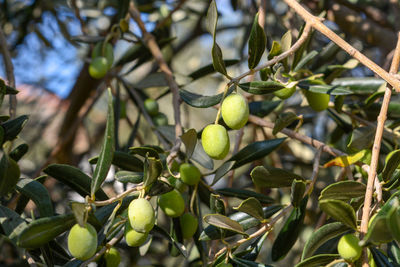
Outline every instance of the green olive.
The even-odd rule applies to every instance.
[[[95,254],[97,246],[97,233],[94,227],[87,223],[83,228],[79,224],[75,224],[71,229],[68,236],[68,248],[72,256],[80,260],[87,260]]]
[[[243,127],[247,123],[249,115],[249,108],[246,100],[243,96],[239,94],[233,93],[225,98],[223,102],[221,107],[221,111],[222,117],[225,123],[232,129],[239,129]]]
[[[207,125],[203,130],[201,137],[202,145],[205,151],[211,158],[216,159],[221,159],[225,158],[229,151],[230,145],[229,137],[227,131],[223,126],[215,124]]]
[[[107,73],[108,69],[107,60],[105,57],[97,57],[90,63],[89,68],[89,72],[90,76],[96,79],[100,79],[104,77]]]
[[[103,42],[98,42],[94,48],[92,52],[92,60],[93,60],[98,57],[105,57],[107,60],[107,67],[108,69],[112,66],[114,58],[113,48],[111,44],[110,43],[106,43],[103,51]]]
[[[328,94],[322,93],[317,93],[307,90],[305,93],[306,98],[308,103],[312,109],[319,112],[320,111],[322,111],[328,108],[330,96]]]
[[[158,104],[154,99],[148,98],[144,101],[144,106],[146,110],[149,114],[150,116],[154,116],[158,114],[159,110],[159,108]]]
[[[130,224],[134,230],[141,233],[145,233],[150,231],[153,227],[155,223],[155,213],[153,208],[149,201],[143,198],[139,198],[134,200],[129,204],[128,211],[128,216]]]
[[[138,232],[133,229],[132,228],[129,222],[128,221],[125,225],[125,230],[124,234],[125,236],[125,240],[128,245],[128,246],[135,247],[141,246],[146,240],[148,236],[148,232],[142,233]]]
[[[183,238],[188,239],[192,238],[196,231],[198,226],[198,221],[196,217],[190,213],[184,213],[180,218],[180,222],[182,233]]]
[[[156,127],[157,126],[164,126],[168,125],[168,120],[167,116],[163,113],[158,113],[157,115],[153,117],[153,121]]]
[[[119,264],[121,260],[121,257],[119,252],[116,248],[112,247],[109,249],[108,249],[104,255],[104,258],[106,262],[106,266],[109,267],[118,267]]]
[[[355,235],[351,234],[347,234],[343,236],[342,236],[339,241],[337,247],[337,249],[341,257],[347,261],[353,262],[355,261],[361,256],[362,250],[361,245],[360,247],[359,242],[360,240]]]
[[[295,85],[294,87],[284,88],[274,92],[274,95],[283,100],[284,100],[290,97],[295,93],[296,89]]]
[[[181,194],[175,189],[171,191],[160,196],[158,200],[158,203],[160,207],[167,216],[172,217],[178,217],[182,215],[184,211],[185,207],[185,205],[184,200]]]
[[[181,164],[179,169],[180,175],[181,180],[185,183],[189,185],[195,185],[199,182],[201,178],[201,174],[198,168],[195,166],[191,164],[187,163],[182,163],[184,164]]]
[[[184,183],[183,183],[181,179],[178,179],[172,176],[171,175],[168,179],[169,183],[180,192],[182,193],[187,189],[187,185]]]

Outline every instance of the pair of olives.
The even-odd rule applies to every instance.
[[[136,247],[142,245],[147,239],[148,235],[150,231],[154,226],[155,222],[155,213],[151,203],[147,200],[143,198],[138,198],[131,202],[128,208],[128,220],[125,226],[125,238],[126,242],[129,246]]]
[[[230,146],[230,142],[228,134],[226,128],[218,124],[213,124],[206,126],[203,130],[201,138],[203,147],[205,151],[211,158],[219,160],[225,158],[229,151]],[[249,115],[249,109],[248,104],[246,100],[243,96],[239,94],[234,93],[225,98],[221,106],[221,111],[222,117],[226,125],[232,129],[236,130],[241,128],[247,123]]]
[[[146,110],[152,118],[153,122],[155,125],[156,126],[164,126],[168,125],[168,120],[167,116],[163,113],[159,112],[159,108],[158,103],[153,99],[149,98],[144,101],[144,106]]]
[[[106,43],[101,42],[97,43],[92,52],[92,60],[89,66],[89,72],[90,76],[96,79],[100,79],[104,77],[107,73],[107,72],[111,67],[113,63],[114,57],[113,48],[111,44],[107,43]]]

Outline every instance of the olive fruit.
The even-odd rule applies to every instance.
[[[195,185],[200,181],[201,175],[201,174],[198,168],[195,166],[191,164],[187,163],[182,163],[184,164],[181,164],[179,169],[180,175],[181,180],[185,183],[189,185]]]
[[[153,121],[156,126],[164,126],[168,125],[168,120],[167,116],[163,113],[158,113],[157,115],[153,117]]]
[[[361,245],[360,247],[359,242],[360,240],[355,235],[351,234],[347,234],[343,236],[339,240],[338,244],[337,249],[341,257],[347,261],[353,262],[355,261],[361,256],[362,250]]]
[[[118,267],[119,264],[121,260],[121,257],[119,252],[116,248],[112,247],[109,249],[108,249],[104,255],[104,258],[106,262],[106,266],[109,267]]]
[[[145,233],[150,231],[153,227],[155,223],[155,213],[153,208],[150,202],[143,198],[139,198],[134,200],[129,204],[128,211],[128,216],[131,227],[136,231],[141,233]]]
[[[125,240],[128,246],[134,247],[141,246],[146,240],[148,236],[148,232],[142,233],[135,231],[132,227],[128,221],[125,225],[125,233],[124,231]]]
[[[87,260],[95,254],[97,246],[97,233],[94,227],[87,222],[83,228],[79,224],[75,224],[71,229],[68,236],[68,248],[72,256],[80,260]]]
[[[296,91],[296,87],[294,85],[293,87],[285,88],[278,90],[274,92],[274,95],[283,100],[288,98],[292,96],[295,92]]]
[[[202,145],[205,151],[211,158],[216,159],[223,159],[228,154],[230,146],[229,136],[226,130],[223,126],[215,124],[207,125],[203,130],[201,137]]]
[[[158,114],[159,110],[159,108],[158,103],[153,99],[149,98],[144,101],[144,106],[146,110],[149,114],[150,116],[154,116]]]
[[[198,221],[196,217],[190,213],[184,213],[180,218],[180,223],[182,231],[182,234],[183,238],[188,239],[192,237],[195,233],[197,229],[198,225]]]
[[[98,57],[105,57],[107,61],[107,67],[108,69],[112,66],[114,58],[113,48],[111,44],[110,43],[106,43],[104,46],[104,51],[103,48],[103,42],[98,42],[94,48],[92,52],[92,60],[93,60]]]
[[[249,108],[246,100],[243,96],[239,94],[233,93],[224,99],[221,107],[221,111],[222,117],[225,123],[232,129],[239,129],[243,127],[247,123],[249,115]]]
[[[169,183],[180,192],[182,193],[187,189],[187,185],[184,183],[183,183],[181,179],[178,179],[172,176],[171,175],[168,179]]]
[[[317,93],[307,90],[305,93],[306,98],[309,105],[312,109],[319,112],[320,111],[322,111],[328,108],[330,96],[328,94],[322,93]]]
[[[158,200],[158,203],[160,207],[167,216],[172,217],[178,217],[182,215],[184,211],[185,207],[184,199],[183,198],[179,192],[175,189],[167,193],[161,195]]]
[[[96,79],[100,79],[104,77],[106,74],[108,70],[107,59],[104,57],[95,57],[97,58],[93,59],[89,66],[89,72],[90,76]]]

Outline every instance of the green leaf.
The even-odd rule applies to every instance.
[[[10,152],[9,157],[16,161],[17,162],[28,152],[29,146],[26,144],[24,143],[17,146],[17,147]],[[0,126],[0,133],[2,128]],[[0,143],[1,145],[1,140]]]
[[[370,250],[372,254],[374,260],[377,266],[382,267],[392,267],[394,266],[389,260],[387,256],[380,250],[373,247],[369,247]]]
[[[216,213],[220,214],[225,215],[225,206],[223,201],[219,195],[214,194],[210,194],[210,213]]]
[[[400,150],[396,150],[392,151],[386,156],[384,169],[383,169],[382,173],[382,177],[385,182],[389,181],[391,178],[395,170],[399,167],[400,161]]]
[[[195,129],[190,129],[184,133],[181,137],[182,141],[184,144],[186,148],[186,154],[187,158],[191,158],[192,155],[195,149],[197,142],[197,134]]]
[[[340,258],[340,255],[338,254],[320,254],[308,258],[295,265],[295,267],[315,267],[324,266],[335,260]]]
[[[102,147],[98,161],[95,168],[91,185],[91,196],[93,200],[95,198],[95,194],[102,184],[106,178],[110,167],[112,163],[112,160],[115,148],[114,147],[115,143],[114,130],[114,114],[112,96],[111,90],[109,88],[108,93],[108,108],[107,121],[105,133]]]
[[[122,183],[132,183],[137,184],[142,182],[143,180],[143,172],[136,172],[124,171],[120,171],[115,174],[115,179]]]
[[[303,199],[306,188],[306,182],[302,180],[295,180],[297,179],[293,180],[291,188],[291,202],[294,207],[296,207],[300,206],[301,202],[302,198]]]
[[[305,180],[300,176],[290,172],[283,169],[276,168],[270,167],[257,166],[251,171],[250,175],[254,184],[260,187],[273,188],[288,187],[292,185],[294,179]]]
[[[250,197],[254,197],[255,198],[263,204],[270,204],[274,202],[274,199],[271,198],[263,194],[248,190],[236,188],[224,188],[220,189],[215,190],[223,196],[241,198],[239,199],[245,199]]]
[[[186,247],[177,241],[172,237],[162,228],[157,225],[156,224],[150,232],[151,235],[154,235],[159,237],[163,240],[168,240],[168,242],[175,246],[182,255],[186,258],[189,256]]]
[[[331,84],[334,86],[338,85],[343,87],[347,87],[348,89],[354,93],[359,94],[365,94],[369,95],[377,91],[379,88],[384,82],[385,81],[379,78],[369,77],[353,77],[351,78],[336,78]]]
[[[233,262],[237,264],[238,267],[273,267],[270,265],[268,265],[260,263],[257,262],[244,259],[233,256],[232,258],[231,258]],[[215,266],[218,267],[218,266],[219,265]]]
[[[126,152],[120,151],[114,151],[113,157],[112,160],[112,164],[113,164],[118,167],[125,170],[137,172],[139,171],[143,171],[143,162],[138,158]],[[98,161],[99,156],[97,156],[90,159],[88,161],[92,164],[96,164]]]
[[[181,97],[184,102],[193,107],[200,108],[205,108],[213,106],[221,102],[223,95],[223,93],[217,95],[211,96],[205,96],[192,93],[183,89],[182,88],[179,92]],[[228,90],[227,95],[228,95],[234,90],[233,86]]]
[[[326,199],[334,199],[339,200],[348,201],[353,198],[363,197],[365,194],[366,188],[365,184],[359,182],[347,180],[348,181],[342,181],[331,184],[323,189],[321,192],[319,199],[321,200]]]
[[[387,219],[387,224],[393,238],[398,242],[400,241],[400,207],[393,207],[388,214]]]
[[[289,30],[281,37],[281,41],[280,41],[282,52],[284,52],[290,49],[292,42],[292,38],[291,31]]]
[[[164,87],[168,86],[168,83],[165,77],[164,73],[160,72],[155,72],[151,73],[134,85],[135,88],[142,89],[157,87]]]
[[[188,76],[194,80],[196,80],[205,76],[213,73],[217,70],[214,69],[214,67],[212,63],[211,64],[204,66],[188,75]],[[229,60],[228,58],[228,60],[224,60],[224,64],[226,67],[234,65],[240,62],[240,60],[234,59]]]
[[[21,131],[27,122],[29,118],[27,115],[23,115],[14,119],[8,120],[0,125],[4,128],[4,135],[3,142],[15,139]]]
[[[385,212],[384,214],[379,214],[382,212],[378,212],[378,214],[372,217],[368,225],[368,230],[362,241],[362,244],[371,244],[369,243],[376,244],[387,243],[393,240],[393,238],[389,227],[388,216]]]
[[[254,81],[252,82],[248,82],[239,84],[239,87],[245,91],[251,94],[260,95],[266,94],[270,94],[285,87],[284,85],[278,82],[274,81]]]
[[[248,145],[242,149],[234,155],[229,159],[215,171],[215,176],[212,184],[214,184],[226,174],[229,170],[237,168],[255,160],[259,159],[264,157],[279,147],[281,143],[286,139],[284,138],[280,138],[278,139],[274,139],[262,141],[255,142]]]
[[[273,41],[270,51],[268,55],[268,59],[270,60],[281,53],[282,52],[282,48],[279,42],[275,41]]]
[[[133,147],[129,148],[131,154],[137,154],[143,157],[149,156],[154,158],[159,159],[159,152],[156,148],[148,146],[144,146],[140,147]],[[161,151],[160,153],[162,153]]]
[[[6,154],[3,154],[3,156],[0,161],[0,196],[3,196],[7,194],[14,188],[18,181],[20,177],[20,170],[18,164],[11,158]]]
[[[192,160],[196,161],[198,163],[205,168],[210,170],[214,169],[214,161],[208,156],[204,150],[203,145],[202,147],[201,142],[197,142],[195,149],[192,155]]]
[[[275,122],[275,125],[272,133],[275,135],[283,129],[291,124],[295,121],[299,119],[299,118],[295,113],[288,111],[290,112],[285,112],[280,114]]]
[[[4,129],[0,124],[0,146],[2,146],[4,138]]]
[[[260,221],[249,215],[240,211],[229,216],[229,218],[237,222],[242,226],[244,231],[246,231],[251,228],[259,225]],[[222,238],[221,233],[218,228],[212,225],[208,225],[203,231],[200,235],[199,240],[205,241],[214,240]],[[264,218],[269,218],[277,212],[283,208],[279,205],[274,205],[272,206],[263,208]],[[229,237],[236,233],[231,231],[225,231],[225,237]]]
[[[303,260],[312,256],[317,249],[327,241],[342,234],[349,231],[350,229],[349,227],[339,222],[333,222],[335,223],[331,223],[324,225],[312,233],[312,234],[304,246],[304,247],[301,259]]]
[[[27,225],[26,221],[22,218],[21,218],[19,214],[8,208],[1,205],[0,206],[0,227],[6,236],[15,244],[16,244],[18,235],[20,234],[21,230],[25,228]]]
[[[82,227],[86,226],[85,225],[84,216],[85,218],[86,207],[85,203],[73,202],[71,202],[70,205],[71,205],[71,209],[73,213],[77,223]]]
[[[273,261],[278,261],[284,258],[291,249],[295,243],[299,235],[301,229],[303,225],[303,221],[305,216],[307,201],[308,203],[308,197],[305,197],[302,201],[301,205],[298,207],[293,209],[291,213],[287,219],[283,227],[280,231],[272,246],[271,257]]]
[[[151,196],[155,196],[164,194],[174,190],[174,187],[163,181],[158,180],[153,183],[147,193],[147,195]]]
[[[212,0],[209,7],[207,12],[206,23],[206,28],[207,30],[213,37],[214,38],[218,20],[218,13],[216,4],[215,0]]]
[[[212,53],[213,65],[214,69],[222,74],[227,75],[226,67],[224,63],[222,51],[218,44],[217,44],[214,39],[214,44],[212,48]]]
[[[38,219],[32,222],[22,231],[18,237],[17,243],[19,247],[32,249],[42,246],[52,240],[59,235],[63,233],[69,229],[73,226],[75,222],[75,218],[73,214],[67,214],[65,215],[61,215],[49,217]]]
[[[257,13],[254,19],[248,43],[249,51],[248,65],[249,69],[251,69],[255,68],[258,64],[265,50],[266,46],[266,36],[263,27],[260,26],[258,22],[259,14]]]
[[[301,59],[298,63],[294,69],[295,73],[296,72],[300,70],[316,57],[319,53],[317,51],[313,50],[303,57]]]
[[[43,170],[43,172],[59,181],[64,184],[69,186],[70,188],[74,190],[83,197],[85,197],[90,194],[91,178],[79,169],[75,167],[67,165],[61,164],[52,164]],[[108,198],[102,189],[101,189],[96,192],[96,199],[101,200],[107,200]]]
[[[371,147],[373,143],[375,134],[375,129],[372,127],[365,126],[367,127],[360,127],[353,130],[349,143],[347,147],[355,151],[359,151],[365,149],[367,149]]]
[[[265,117],[278,107],[281,102],[282,101],[254,101],[249,103],[249,113],[256,116],[261,117]]]
[[[246,213],[255,218],[261,221],[262,221],[264,220],[264,216],[261,204],[260,203],[256,198],[252,197],[249,198],[241,202],[239,206],[233,208],[235,209],[242,212]]]
[[[319,201],[319,205],[322,211],[336,220],[339,221],[355,230],[357,229],[356,217],[354,209],[348,204],[342,201],[333,199],[324,199]]]
[[[143,186],[146,187],[150,186],[152,184],[160,177],[163,167],[160,159],[152,158],[150,157],[145,159],[144,167],[143,180]]]
[[[323,93],[335,96],[340,95],[350,95],[354,93],[345,87],[344,87],[337,85],[327,85],[323,84],[317,85],[313,85],[306,81],[298,83],[298,86],[303,89],[308,90],[312,92],[319,93]]]
[[[41,217],[47,217],[53,215],[53,207],[51,199],[49,194],[46,188],[40,183],[36,181],[29,178],[21,178],[18,182],[16,186],[17,190],[24,195],[32,200],[36,205],[40,213]]]
[[[232,231],[243,235],[246,235],[243,228],[238,222],[233,220],[226,216],[219,214],[208,214],[203,218],[205,222],[218,228],[219,228]]]

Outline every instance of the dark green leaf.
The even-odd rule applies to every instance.
[[[52,164],[43,170],[43,172],[54,178],[62,183],[67,185],[74,190],[83,197],[85,197],[90,194],[91,178],[87,175],[77,168],[72,166],[61,164]],[[96,199],[101,200],[107,200],[108,198],[104,191],[100,189],[96,193]]]
[[[233,258],[232,256],[232,261],[236,263],[238,267],[271,267],[271,265],[268,265],[260,263],[253,261],[248,260],[240,258],[234,256]]]
[[[222,74],[226,75],[227,74],[226,67],[224,63],[222,51],[218,44],[217,44],[214,39],[214,44],[212,48],[212,53],[213,65],[214,69]]]
[[[346,87],[354,93],[359,94],[371,94],[377,91],[379,88],[384,82],[383,80],[379,78],[367,77],[353,77],[349,78],[338,78],[334,80],[333,79],[332,85],[336,86],[337,85],[344,87]]]
[[[293,180],[297,179],[300,180],[305,180],[300,176],[285,170],[277,168],[270,167],[266,168],[262,166],[256,166],[250,174],[252,178],[254,184],[260,187],[275,188],[284,187],[288,187],[292,185]]]
[[[26,154],[29,148],[30,147],[26,144],[25,143],[18,145],[16,148],[11,151],[9,155],[10,157],[11,158],[17,162]],[[2,128],[0,126],[0,132]],[[0,143],[1,145],[1,140]]]
[[[134,85],[134,87],[140,89],[144,89],[154,87],[163,87],[168,86],[168,83],[165,77],[164,73],[160,72],[153,72],[155,73],[151,73]]]
[[[254,19],[252,28],[250,34],[248,45],[249,52],[248,65],[249,69],[251,69],[255,68],[258,64],[265,50],[266,46],[266,36],[263,27],[260,26],[258,20],[259,14],[257,13]]]
[[[353,130],[349,143],[347,147],[355,151],[359,151],[361,150],[370,148],[372,146],[375,134],[375,128],[366,126],[367,127],[360,127]]]
[[[275,135],[283,129],[290,125],[291,124],[295,121],[299,119],[299,117],[294,113],[289,111],[289,112],[280,113],[275,123],[272,134],[273,133]]]
[[[273,261],[278,261],[284,258],[293,246],[298,238],[300,231],[303,225],[303,221],[305,216],[306,208],[308,197],[305,197],[302,201],[301,205],[298,207],[293,209],[290,215],[287,219],[283,227],[280,231],[272,246],[271,257]]]
[[[221,102],[223,95],[223,93],[217,95],[211,96],[205,96],[192,93],[181,88],[180,92],[180,96],[184,102],[191,106],[198,108],[205,108],[213,106]],[[227,95],[231,93],[234,89],[234,87],[232,87],[228,89]]]
[[[143,157],[146,157],[147,153],[149,157],[152,157],[158,159],[159,157],[159,153],[156,149],[152,147],[147,147],[143,146],[141,147],[133,147],[129,148],[131,154],[137,154]]]
[[[308,258],[295,265],[295,267],[315,267],[324,266],[335,260],[340,258],[340,255],[338,254],[320,254]]]
[[[272,111],[278,107],[281,102],[282,101],[254,101],[249,103],[249,113],[253,115],[255,115],[259,117],[264,117],[271,113]]]
[[[9,120],[1,124],[4,130],[4,135],[3,142],[5,141],[14,140],[18,135],[21,131],[27,122],[28,121],[28,117],[27,115],[23,115],[13,119]]]
[[[40,213],[41,217],[47,217],[53,215],[53,207],[51,199],[49,194],[47,190],[40,182],[33,180],[29,178],[21,178],[18,182],[16,186],[17,190],[27,197],[31,199],[36,205]]]
[[[186,156],[189,158],[191,158],[197,143],[197,134],[195,129],[190,129],[184,133],[181,137],[182,141],[185,145],[186,149]]]
[[[239,206],[233,208],[235,209],[242,212],[246,213],[255,218],[263,222],[264,216],[261,204],[260,203],[256,198],[252,197],[249,198],[241,202]]]
[[[220,196],[215,194],[211,194],[210,197],[210,213],[216,213],[220,214],[225,215],[225,206],[223,201]]]
[[[0,227],[4,232],[5,235],[12,240],[14,244],[16,244],[18,235],[19,235],[21,231],[25,228],[27,224],[23,218],[21,218],[19,214],[8,208],[1,205],[0,206]]]
[[[0,196],[3,196],[10,192],[15,186],[17,183],[20,177],[20,170],[18,164],[11,158],[6,154],[3,154],[3,156],[0,161]]]
[[[246,235],[243,228],[238,222],[233,220],[226,216],[219,214],[208,214],[203,218],[205,222],[218,228],[219,228],[232,231],[241,234]]]
[[[302,198],[303,199],[306,188],[306,182],[302,180],[298,180],[296,179],[294,180],[293,180],[291,188],[291,202],[294,207],[298,207],[301,203]]]
[[[319,205],[321,209],[322,210],[328,215],[335,219],[335,220],[339,221],[355,230],[357,229],[356,217],[354,209],[348,204],[342,201],[333,199],[325,199],[319,201]]]
[[[147,195],[152,196],[154,196],[164,194],[173,190],[175,188],[165,182],[158,180],[152,184],[150,189],[148,190]]]
[[[386,156],[384,170],[383,168],[382,175],[383,181],[385,181],[385,182],[390,180],[394,172],[398,167],[400,163],[400,150],[396,150],[392,151]]]
[[[143,187],[147,187],[154,183],[158,178],[161,174],[163,167],[160,159],[152,158],[146,158],[145,161],[144,166]]]
[[[177,241],[172,237],[163,229],[157,225],[156,224],[150,232],[151,236],[152,235],[158,236],[165,240],[168,240],[168,242],[175,246],[186,259],[188,256],[188,252],[185,246],[180,243]]]
[[[215,190],[220,194],[224,196],[232,197],[236,197],[241,199],[245,199],[250,197],[254,197],[255,198],[263,204],[270,204],[274,202],[275,201],[271,198],[263,194],[248,190],[236,188],[222,188],[222,189]]]
[[[382,267],[395,267],[389,260],[387,256],[380,250],[373,247],[371,247],[369,248],[372,254],[374,260],[377,266]]]
[[[308,239],[304,247],[301,259],[303,260],[312,256],[317,249],[327,241],[344,233],[349,231],[350,229],[349,227],[339,222],[333,222],[335,223],[330,223],[323,226],[318,229],[312,233],[311,237]]]
[[[112,163],[113,156],[115,148],[114,147],[115,143],[114,130],[114,114],[112,96],[111,90],[109,88],[108,93],[108,108],[107,121],[105,133],[102,147],[98,161],[95,168],[91,185],[91,196],[93,200],[95,198],[95,194],[102,184],[106,178],[110,167]]]
[[[342,181],[331,184],[322,190],[319,198],[320,200],[325,199],[335,199],[340,200],[347,201],[353,198],[364,197],[366,188],[365,184],[359,182],[347,180],[348,181]]]
[[[387,218],[387,224],[393,238],[398,242],[400,242],[400,207],[393,207],[389,212]]]
[[[300,88],[308,90],[312,92],[319,93],[323,93],[336,96],[337,95],[349,95],[353,92],[344,87],[342,87],[338,85],[335,86],[331,85],[323,85],[325,84],[317,85],[312,85],[307,82],[300,82],[298,85]]]
[[[130,171],[137,172],[143,171],[143,163],[141,160],[134,156],[126,152],[120,151],[115,151],[113,156],[112,163],[113,164],[118,167],[122,169]],[[98,160],[98,156],[89,159],[90,164],[96,164]]]
[[[211,74],[215,72],[216,71],[214,68],[213,64],[209,64],[209,65],[204,66],[188,75],[190,77],[194,80],[196,80],[209,74]],[[224,60],[224,63],[226,67],[231,66],[241,61],[234,59],[232,60]]]
[[[393,238],[389,227],[388,216],[387,214],[382,214],[378,213],[377,215],[371,218],[369,223],[368,226],[368,230],[362,241],[362,244],[368,244],[372,243],[374,244],[387,243],[393,240]]]
[[[120,171],[115,174],[115,179],[122,183],[132,183],[137,184],[142,182],[143,180],[143,172],[136,172],[124,171]]]
[[[64,232],[71,228],[75,222],[74,214],[67,214],[65,215],[61,215],[49,217],[38,219],[32,222],[22,231],[18,237],[18,246],[25,248],[37,248],[47,243],[52,240],[59,235]]]
[[[299,62],[294,69],[295,72],[300,70],[301,69],[305,66],[318,55],[318,52],[314,50],[312,51],[303,57],[302,58]]]
[[[284,85],[278,82],[274,81],[254,81],[252,82],[248,82],[239,84],[239,87],[245,91],[251,94],[260,95],[266,94],[270,94],[285,87]]]

